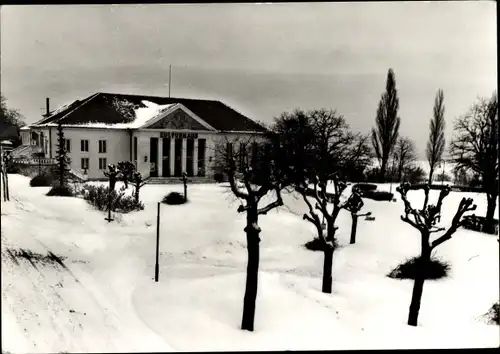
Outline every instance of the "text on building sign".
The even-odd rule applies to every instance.
[[[178,139],[197,139],[198,137],[198,133],[194,133],[176,132],[160,132],[160,136],[161,138]]]

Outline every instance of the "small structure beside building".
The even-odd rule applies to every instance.
[[[23,150],[31,156],[23,156],[29,158],[40,152],[45,159],[54,159],[57,154],[57,124],[61,124],[64,130],[66,148],[71,162],[73,173],[85,175],[89,180],[104,179],[103,173],[108,164],[115,164],[119,161],[132,161],[145,178],[149,176],[159,180],[182,176],[184,172],[189,176],[212,181],[216,172],[216,146],[224,141],[239,138],[257,143],[263,139],[266,128],[219,101],[104,93],[97,93],[82,100],[78,100],[46,114],[42,119],[29,126],[21,129],[22,145],[15,150],[16,157],[21,158]]]

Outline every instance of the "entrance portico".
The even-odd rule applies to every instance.
[[[134,133],[134,145],[137,145],[137,139],[141,140],[140,147],[134,147],[134,159],[140,171],[146,175],[153,177],[181,177],[184,172],[190,177],[207,177],[207,169],[209,154],[206,150],[214,139],[214,132],[190,132],[168,131],[138,131]],[[139,159],[135,158],[136,154]]]

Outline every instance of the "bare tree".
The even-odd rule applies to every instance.
[[[388,161],[391,153],[396,143],[399,134],[400,118],[398,117],[399,101],[397,94],[395,75],[392,69],[389,69],[386,84],[386,91],[383,93],[378,106],[376,120],[376,127],[372,129],[371,135],[372,143],[374,149],[377,157],[381,165],[380,172],[380,182],[384,182]]]
[[[341,209],[345,208],[346,202],[341,203],[341,196],[347,185],[344,181],[339,180],[334,176],[325,181],[316,176],[310,180],[306,180],[301,186],[297,184],[296,190],[302,197],[308,208],[309,212],[303,215],[303,219],[312,223],[316,227],[318,238],[322,241],[324,256],[322,287],[322,292],[327,293],[332,293],[332,275],[333,255],[335,248],[335,233],[338,228],[335,224],[338,215]],[[308,184],[313,183],[313,196],[315,203],[314,208],[312,202],[308,199],[309,191]],[[333,182],[335,193],[327,193],[327,184],[330,179]],[[326,235],[324,234],[320,215],[325,218],[326,224]],[[333,208],[330,212],[328,203],[333,204]]]
[[[109,189],[111,193],[115,188],[116,184],[116,183],[121,174],[120,170],[118,169],[116,165],[112,164],[108,164],[108,170],[103,172],[106,177],[108,177],[109,181]]]
[[[476,102],[466,114],[456,119],[454,126],[454,136],[451,142],[450,149],[450,153],[456,165],[456,168],[465,171],[471,171],[476,174],[481,178],[482,186],[487,195],[487,208],[485,230],[490,233],[494,233],[494,215],[498,194],[499,173],[498,166],[498,103],[497,94],[495,91],[490,99],[481,98]]]
[[[276,207],[283,205],[281,194],[283,188],[282,175],[276,167],[274,156],[275,150],[270,142],[265,142],[257,148],[251,143],[257,143],[250,139],[239,139],[227,140],[216,148],[216,163],[227,175],[232,193],[243,202],[236,210],[240,213],[246,213],[246,226],[244,230],[246,234],[248,257],[246,281],[241,329],[253,331],[254,327],[255,310],[258,282],[258,277],[260,250],[260,235],[261,230],[258,224],[259,215],[264,215]],[[262,198],[274,191],[276,199],[263,207],[259,207]],[[236,143],[245,148],[235,149]],[[254,182],[259,180],[259,186]],[[241,178],[242,187],[239,182]]]
[[[357,191],[353,191],[346,203],[345,208],[347,210],[351,213],[352,223],[351,229],[350,244],[355,244],[356,240],[357,224],[359,217],[366,216],[370,216],[372,212],[368,212],[363,214],[359,214],[359,211],[363,208],[364,204],[360,195]]]
[[[143,179],[142,174],[139,172],[134,172],[132,176],[131,182],[132,182],[135,188],[134,193],[134,197],[137,203],[138,201],[139,203],[140,190],[148,181],[150,177]]]
[[[442,204],[443,200],[450,192],[450,187],[446,187],[440,191],[438,201],[436,205],[428,205],[430,185],[420,186],[412,188],[409,183],[403,183],[397,189],[405,206],[405,214],[401,216],[401,220],[409,224],[418,230],[421,235],[421,253],[418,262],[418,269],[414,283],[411,302],[409,310],[408,325],[416,326],[419,313],[425,278],[425,271],[430,261],[432,250],[451,238],[452,236],[463,223],[462,217],[465,212],[472,211],[476,209],[472,199],[463,198],[460,203],[450,226],[447,230],[444,228],[435,225],[440,221]],[[422,209],[413,208],[407,197],[407,193],[410,189],[423,190],[425,194],[425,197]],[[432,233],[440,232],[445,231],[442,235],[431,242],[430,237]]]
[[[429,184],[432,184],[432,180],[434,169],[439,163],[441,161],[445,146],[445,139],[444,134],[445,124],[444,113],[445,109],[444,104],[444,93],[440,88],[436,94],[433,112],[433,117],[430,121],[429,128],[429,138],[426,149],[426,156],[430,166],[429,180]]]
[[[273,129],[279,142],[280,150],[279,160],[287,180],[301,196],[308,208],[308,212],[302,217],[314,225],[317,231],[318,237],[323,246],[324,256],[322,292],[331,293],[332,285],[332,266],[335,243],[335,235],[337,228],[335,223],[340,210],[346,206],[345,202],[341,202],[341,195],[347,186],[345,182],[346,169],[360,161],[368,158],[366,146],[362,137],[351,133],[343,116],[339,115],[333,110],[322,109],[305,112],[298,110],[291,114],[285,114],[277,118]],[[327,185],[333,181],[333,192],[327,192]],[[322,218],[326,221],[326,235],[324,235]]]
[[[406,168],[414,163],[417,159],[417,154],[415,144],[410,138],[404,137],[400,137],[398,140],[394,150],[394,158],[395,166],[397,166],[397,178],[400,183],[403,177],[403,174]]]
[[[119,162],[118,162],[116,167],[119,172],[119,174],[125,185],[125,188],[128,188],[128,182],[132,180],[133,179],[133,175],[136,169],[135,164],[130,161],[121,161]]]

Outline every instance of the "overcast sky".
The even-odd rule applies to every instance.
[[[172,65],[171,97],[203,98],[220,100],[251,118],[269,122],[280,113],[298,108],[335,108],[344,115],[354,130],[367,133],[374,123],[377,104],[384,89],[388,68],[394,68],[400,100],[401,134],[414,139],[423,157],[435,94],[438,88],[444,89],[447,127],[447,138],[451,137],[453,119],[466,111],[478,96],[490,96],[497,86],[496,3],[492,1],[462,2],[407,2],[248,4],[188,4],[24,6],[1,6],[1,89],[9,107],[19,109],[29,124],[39,119],[47,96],[51,99],[51,108],[99,92],[112,92],[168,96],[168,65]]]

